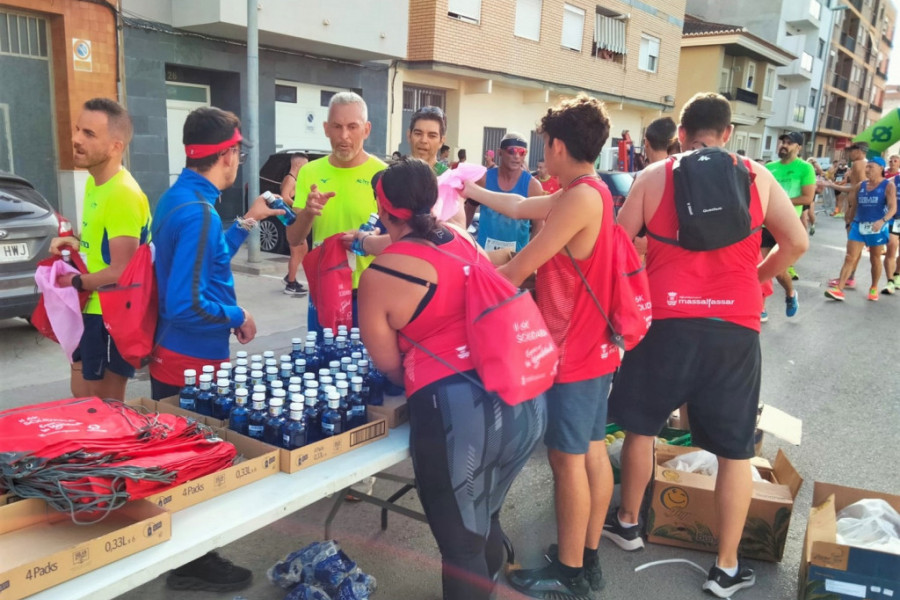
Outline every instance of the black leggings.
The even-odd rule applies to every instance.
[[[476,600],[489,598],[503,561],[503,533],[499,520],[499,513],[511,484],[524,465],[543,434],[546,424],[546,413],[543,397],[514,407],[507,405],[494,394],[488,394],[459,374],[439,380],[414,393],[408,400],[411,426],[410,447],[418,491],[428,522],[442,555],[443,600]]]

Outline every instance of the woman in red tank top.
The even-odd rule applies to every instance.
[[[502,564],[504,535],[499,523],[499,512],[511,483],[527,461],[547,422],[542,399],[511,406],[481,388],[467,347],[463,264],[446,253],[471,257],[473,241],[465,233],[437,223],[430,212],[437,198],[437,183],[433,171],[424,161],[408,158],[394,163],[372,179],[381,221],[392,242],[362,274],[358,292],[359,320],[362,338],[377,368],[394,382],[405,382],[410,414],[410,448],[419,496],[442,555],[444,600],[485,600],[491,596]],[[490,261],[479,251],[478,260]]]

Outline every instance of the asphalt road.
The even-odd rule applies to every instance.
[[[757,586],[738,593],[735,598],[781,599],[796,598],[798,567],[814,480],[900,494],[896,435],[900,427],[900,395],[897,391],[897,326],[900,321],[900,296],[882,296],[879,302],[865,301],[868,276],[867,254],[859,272],[860,290],[848,292],[843,304],[824,299],[825,279],[837,275],[843,256],[845,238],[842,222],[822,215],[809,252],[798,262],[800,307],[797,317],[785,317],[780,287],[768,303],[770,321],[763,325],[763,400],[802,419],[804,430],[802,446],[792,446],[768,436],[761,453],[771,461],[782,448],[805,480],[797,499],[782,563],[755,562]],[[373,506],[345,505],[335,523],[334,534],[351,557],[379,580],[378,599],[440,599],[440,555],[426,525],[394,515],[387,531],[380,532],[378,510]],[[40,338],[21,320],[0,321],[0,409],[68,396],[68,368],[58,347]],[[600,556],[607,587],[602,597],[677,600],[705,597],[699,588],[705,577],[686,564],[662,565],[635,573],[634,568],[650,561],[684,557],[708,569],[713,555],[650,544],[642,552],[627,554],[604,540]],[[536,452],[512,488],[503,512],[504,527],[516,546],[518,562],[528,567],[540,564],[543,548],[555,538],[551,476],[543,447]],[[255,585],[239,594],[249,600],[280,599],[285,594],[266,581],[265,570],[284,555],[319,538],[330,503],[323,500],[223,549],[223,555],[254,569]],[[266,275],[235,275],[239,300],[256,316],[260,334],[248,348],[254,351],[287,349],[291,337],[304,332],[306,301],[282,295],[282,270]],[[169,592],[160,578],[120,597],[129,600],[234,598],[238,593]],[[129,389],[129,398],[150,394],[147,376],[141,373]],[[386,497],[393,489],[382,480],[375,491]],[[507,588],[500,589],[499,599],[521,597]],[[397,467],[398,472],[411,473],[409,461]],[[405,502],[417,506],[414,492]]]

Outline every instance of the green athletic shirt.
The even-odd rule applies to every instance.
[[[137,238],[141,244],[149,240],[151,214],[147,198],[136,181],[126,169],[123,168],[104,184],[97,186],[91,175],[86,182],[82,216],[81,249],[88,272],[92,273],[107,268],[111,263],[109,240],[122,236]],[[98,293],[93,291],[83,311],[87,314],[102,314]]]
[[[776,180],[786,192],[789,198],[794,198],[802,195],[802,188],[807,185],[814,185],[816,181],[815,171],[812,165],[798,157],[793,161],[785,165],[780,161],[775,161],[771,162],[766,165],[767,169],[771,172]],[[800,205],[795,205],[794,207],[798,216],[800,216],[804,207]]]
[[[386,164],[372,155],[360,166],[349,168],[339,168],[332,165],[327,156],[307,163],[298,171],[294,208],[298,212],[306,206],[307,196],[312,185],[316,185],[319,192],[334,192],[335,196],[327,201],[320,215],[315,218],[312,225],[313,246],[317,246],[325,239],[335,234],[357,229],[368,220],[370,214],[378,210],[371,182],[375,174],[386,168]],[[357,257],[353,278],[353,289],[358,287],[360,273],[373,261],[375,257]]]

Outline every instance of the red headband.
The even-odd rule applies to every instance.
[[[195,144],[185,145],[185,150],[187,158],[201,159],[216,154],[233,146],[242,141],[242,137],[240,131],[236,128],[233,135],[230,139],[224,141],[217,144]]]
[[[412,219],[413,211],[407,208],[400,208],[394,207],[383,191],[383,177],[377,181],[375,189],[377,199],[379,204],[391,215],[399,219],[406,220]]]

